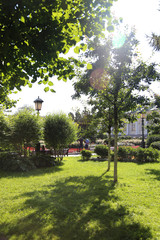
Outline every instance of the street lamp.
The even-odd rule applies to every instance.
[[[39,98],[39,95],[38,98],[34,101],[35,105],[35,111],[36,109],[39,116],[39,111],[40,111],[42,107],[42,103],[45,102],[43,100]]]
[[[144,120],[145,116],[144,113],[141,113],[142,127],[142,148],[145,148],[144,133]]]

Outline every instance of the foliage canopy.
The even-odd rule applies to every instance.
[[[55,150],[60,150],[66,147],[75,140],[76,140],[77,134],[77,125],[73,123],[73,121],[68,117],[64,114],[60,113],[62,114],[51,114],[47,116],[46,117],[44,123],[44,139],[47,145]]]
[[[89,0],[77,0],[73,1],[69,0],[36,0],[32,1],[28,0],[23,0],[19,1],[15,0],[1,0],[0,7],[0,87],[0,102],[4,102],[8,93],[15,88],[19,89],[27,84],[31,87],[34,82],[38,81],[39,83],[48,84],[44,90],[47,91],[54,84],[48,79],[54,75],[58,75],[59,79],[66,80],[69,76],[70,80],[74,75],[74,69],[73,64],[76,61],[72,58],[64,58],[61,54],[66,54],[72,46],[74,46],[86,37],[90,38],[95,35],[100,35],[105,25],[103,19],[107,19],[110,20],[110,8],[114,0],[98,0],[93,1]],[[83,43],[80,47],[84,50],[86,47]],[[111,21],[108,21],[108,25],[111,25]]]

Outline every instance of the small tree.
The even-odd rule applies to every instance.
[[[68,145],[75,141],[77,136],[77,125],[73,123],[73,121],[68,117],[64,114],[60,113],[62,114],[51,114],[46,117],[44,124],[44,139],[48,146],[52,149],[54,149],[55,154],[57,157],[58,161],[61,161],[63,158],[63,149]]]
[[[37,116],[32,109],[27,109],[25,108],[21,110],[18,113],[13,116],[12,121],[13,121],[12,128],[11,140],[13,145],[18,151],[20,155],[24,154],[25,157],[27,154],[27,147],[29,147],[34,144],[38,142],[40,135],[40,127],[39,120],[37,117]]]
[[[117,143],[118,139],[118,135],[120,127],[120,123],[126,114],[126,112],[131,112],[136,110],[139,106],[148,104],[148,98],[140,94],[142,91],[147,90],[152,81],[159,79],[159,75],[156,71],[154,62],[149,65],[141,60],[138,56],[137,48],[138,42],[135,37],[135,32],[133,31],[127,33],[127,27],[125,30],[125,34],[120,37],[116,43],[115,37],[108,37],[104,45],[101,40],[98,42],[96,38],[91,42],[89,42],[89,46],[92,46],[92,50],[88,52],[88,61],[92,61],[92,66],[79,76],[79,81],[74,83],[74,86],[76,93],[73,97],[79,97],[82,93],[91,96],[89,97],[97,96],[100,100],[103,98],[105,102],[105,106],[103,108],[103,113],[110,107],[113,120],[114,136],[114,182],[118,182],[118,169],[117,165],[118,161],[118,153],[117,151],[118,147]]]
[[[10,130],[8,122],[6,116],[2,113],[4,112],[0,112],[0,150],[1,148],[6,149],[8,147],[8,143],[10,132]]]

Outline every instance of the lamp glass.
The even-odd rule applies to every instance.
[[[41,110],[42,106],[42,103],[40,102],[35,102],[35,108],[37,111]]]

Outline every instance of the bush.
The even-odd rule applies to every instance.
[[[150,146],[155,149],[160,150],[160,141],[155,142],[151,143],[151,145]]]
[[[125,135],[123,136],[119,136],[119,138],[117,139],[121,140],[125,140],[132,139],[132,137],[130,136]]]
[[[34,164],[30,159],[18,156],[16,153],[5,152],[1,152],[3,153],[0,153],[0,169],[7,171],[20,171],[25,172],[30,170],[35,169],[35,165]]]
[[[135,149],[131,147],[119,147],[118,150],[118,160],[122,162],[127,162],[125,161],[142,163],[149,162],[157,162],[159,157],[159,151],[155,149],[151,148],[153,147],[148,148],[144,148],[138,147],[140,148]]]
[[[151,147],[147,148],[143,148],[139,147],[135,153],[136,153],[135,156],[135,160],[140,163],[151,162],[157,162],[159,157],[159,151],[155,149],[154,149]]]
[[[152,135],[148,136],[147,141],[148,148],[153,142],[157,142],[160,141],[160,135],[156,134],[158,135]]]
[[[34,164],[37,168],[46,167],[51,167],[55,165],[55,158],[52,157],[47,155],[41,154],[37,155],[39,156],[31,156],[30,159]]]
[[[103,158],[107,157],[108,153],[108,147],[105,145],[97,145],[94,150],[94,152],[102,158]]]
[[[118,150],[118,160],[122,162],[127,161],[133,161],[135,157],[135,149],[131,147],[119,147]]]
[[[82,160],[86,160],[85,161],[90,159],[92,155],[92,152],[89,150],[83,150],[79,153],[81,153],[82,159]]]

